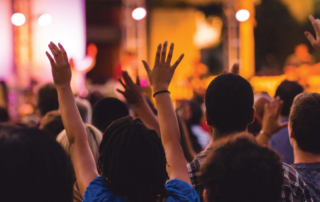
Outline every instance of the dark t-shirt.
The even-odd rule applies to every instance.
[[[293,164],[292,166],[297,170],[304,180],[308,187],[314,202],[320,202],[320,162],[316,163],[309,163]]]

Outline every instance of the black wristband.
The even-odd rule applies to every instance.
[[[170,95],[170,91],[166,90],[162,90],[164,91],[159,91],[153,94],[153,98],[154,97],[158,94],[163,93],[169,93]]]

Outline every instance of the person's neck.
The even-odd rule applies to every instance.
[[[246,132],[247,132],[247,129],[242,131],[237,131],[229,133],[226,133],[222,135],[217,132],[214,128],[210,126],[211,131],[210,134],[212,138],[209,144],[208,144],[207,148],[212,146],[214,143],[215,142],[218,140],[229,138],[230,138],[239,133]],[[215,138],[218,137],[220,138]]]
[[[315,154],[308,152],[302,151],[298,146],[294,146],[294,164],[303,163],[315,163],[320,162],[320,154]]]

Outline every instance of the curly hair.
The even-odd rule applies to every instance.
[[[243,202],[270,202],[279,201],[281,197],[282,186],[283,182],[283,170],[279,155],[270,149],[259,145],[253,140],[248,135],[238,136],[215,148],[208,157],[205,164],[202,169],[200,179],[206,191],[206,196],[209,202],[232,202],[236,201]]]
[[[149,129],[142,123],[140,119],[134,119],[130,116],[122,118],[112,123],[105,132],[99,149],[100,156],[98,162],[98,166],[99,172],[115,195],[127,197],[132,202],[155,202],[160,197],[164,199],[167,195],[165,184],[169,177],[166,171],[166,161],[165,152],[160,139],[155,131]]]

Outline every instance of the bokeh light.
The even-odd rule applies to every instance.
[[[41,27],[45,27],[49,25],[50,25],[50,24],[52,20],[52,18],[50,14],[45,14],[41,15],[38,19],[38,23]]]
[[[142,20],[144,17],[145,19],[145,17],[147,13],[145,8],[141,7],[134,9],[132,13],[132,18],[135,20]]]
[[[24,24],[26,20],[25,16],[21,13],[16,13],[12,15],[11,20],[12,24],[14,24],[16,26],[20,26]]]
[[[248,10],[244,9],[240,10],[236,13],[236,19],[241,22],[243,22],[249,19],[250,15],[250,12]]]

